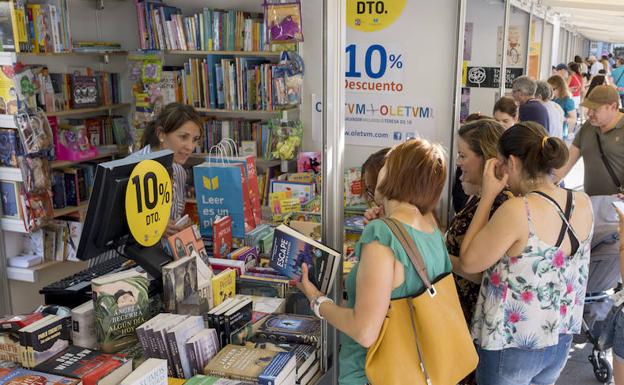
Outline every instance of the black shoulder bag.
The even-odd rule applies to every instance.
[[[600,136],[596,131],[596,137],[601,158],[608,172],[617,188],[619,193],[624,193],[624,188],[621,183],[615,172],[611,166],[603,150]]]

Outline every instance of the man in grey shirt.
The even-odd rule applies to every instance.
[[[563,180],[582,155],[585,167],[584,180],[584,190],[589,195],[611,195],[619,193],[618,186],[609,173],[601,157],[599,142],[602,146],[603,151],[620,184],[624,182],[624,113],[618,109],[619,97],[617,90],[609,85],[596,86],[580,105],[588,108],[587,116],[588,120],[582,126],[569,149],[569,159],[565,166],[555,172],[556,180]]]

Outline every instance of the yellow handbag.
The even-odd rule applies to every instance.
[[[383,220],[399,240],[408,255],[424,284],[423,291],[411,297],[392,300],[377,341],[368,349],[365,365],[365,372],[371,385],[417,385],[421,384],[436,385],[454,385],[475,369],[478,362],[478,357],[461,309],[454,280],[450,272],[436,278],[433,283],[429,281],[423,259],[415,243],[401,223],[389,218]]]

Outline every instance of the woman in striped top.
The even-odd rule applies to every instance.
[[[168,237],[180,231],[184,228],[175,225],[176,221],[180,219],[184,211],[185,201],[185,190],[187,174],[183,166],[186,162],[200,140],[201,136],[202,124],[201,118],[192,106],[178,103],[171,103],[164,107],[155,120],[149,123],[143,134],[141,142],[142,148],[130,157],[166,149],[173,151],[172,179],[173,193],[173,199],[168,226],[163,237]],[[116,255],[116,251],[110,251],[90,260],[90,266],[95,266]]]

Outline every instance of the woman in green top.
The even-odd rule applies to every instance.
[[[422,288],[423,284],[409,258],[389,228],[380,220],[374,220],[367,225],[355,250],[359,261],[346,280],[348,299],[346,306],[338,306],[323,295],[307,278],[307,265],[303,267],[303,281],[298,285],[310,301],[314,312],[342,332],[339,365],[341,385],[364,385],[368,383],[365,371],[365,360],[367,349],[377,340],[391,300],[415,294]],[[430,214],[437,204],[446,180],[446,168],[442,147],[422,139],[414,139],[401,144],[389,152],[385,165],[380,171],[374,200],[384,207],[386,216],[400,220],[413,238],[423,256],[430,280],[452,269],[442,234],[432,220]]]

